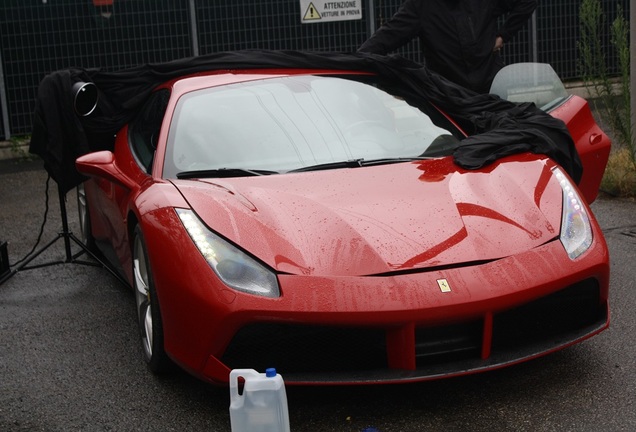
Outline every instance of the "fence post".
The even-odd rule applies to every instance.
[[[371,36],[376,31],[375,14],[375,1],[373,0],[368,0],[367,13],[367,31],[368,33],[367,38]]]
[[[198,29],[197,26],[197,21],[196,4],[195,0],[190,0],[189,2],[190,24],[192,51],[193,56],[195,57],[199,56]]]
[[[636,149],[636,54],[635,50],[636,44],[636,0],[630,0],[630,69],[630,92],[631,128],[632,150]]]
[[[0,51],[0,109],[2,113],[2,117],[4,134],[4,139],[7,140],[11,138],[10,127],[8,112],[8,107],[6,93],[4,74],[3,67],[2,55]]]
[[[537,30],[537,26],[536,9],[531,16],[530,27],[530,34],[531,54],[531,58],[533,63],[538,63],[538,53]]]

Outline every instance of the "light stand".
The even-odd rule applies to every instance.
[[[0,280],[0,285],[20,271],[34,269],[49,266],[68,263],[101,267],[105,268],[122,283],[127,285],[127,283],[120,274],[113,270],[110,266],[94,253],[79,239],[69,230],[65,195],[58,185],[58,192],[62,224],[62,231],[52,240],[37,251],[31,254],[21,263],[15,268],[8,273],[4,274]],[[60,239],[64,240],[65,257],[63,260],[51,261],[34,265],[29,265],[31,262]],[[74,242],[81,250],[73,255],[70,242]],[[88,254],[95,262],[77,259],[85,253]]]
[[[123,284],[128,285],[125,279],[102,259],[94,253],[79,239],[70,232],[68,222],[66,207],[66,195],[58,183],[58,192],[62,224],[62,230],[54,239],[37,251],[33,251],[20,263],[12,270],[8,269],[8,258],[6,250],[6,243],[0,243],[0,285],[20,271],[67,263],[104,267]],[[98,98],[98,91],[95,84],[78,81],[73,84],[71,89],[74,111],[80,117],[89,116],[97,108]],[[60,239],[64,240],[65,259],[34,265],[29,265],[31,262]],[[81,248],[78,253],[72,254],[71,241]],[[88,254],[94,262],[79,259],[84,253]],[[47,181],[47,212],[48,210],[48,179]],[[50,75],[45,80],[52,79]]]

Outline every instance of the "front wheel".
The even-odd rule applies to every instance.
[[[133,265],[134,287],[137,310],[137,315],[145,361],[152,372],[158,374],[168,372],[171,368],[172,364],[164,349],[163,327],[157,294],[154,285],[153,278],[143,235],[139,226],[134,230],[133,251]]]

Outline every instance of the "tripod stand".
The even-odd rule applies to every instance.
[[[66,196],[58,186],[58,192],[62,226],[62,230],[55,238],[50,241],[39,250],[32,253],[21,263],[0,279],[0,286],[9,279],[20,271],[28,270],[61,264],[69,263],[92,266],[103,267],[107,270],[121,282],[127,285],[126,281],[102,259],[92,251],[79,239],[69,230],[68,220],[66,206]],[[59,240],[63,240],[65,253],[65,258],[61,260],[51,261],[39,264],[29,265],[33,261],[45,251]],[[71,246],[71,242],[75,243],[81,250],[73,255]],[[85,261],[78,258],[87,253],[94,261]]]

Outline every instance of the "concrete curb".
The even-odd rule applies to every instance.
[[[24,156],[30,155],[29,150],[29,143],[19,144],[17,145],[9,141],[0,141],[0,160],[20,159]]]

